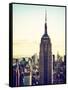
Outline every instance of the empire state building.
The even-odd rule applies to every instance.
[[[47,12],[45,15],[45,30],[44,34],[41,39],[40,48],[39,62],[39,66],[40,80],[40,85],[45,85],[52,84],[52,54],[51,41],[49,36],[47,32]]]

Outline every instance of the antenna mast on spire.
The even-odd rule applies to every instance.
[[[45,9],[45,33],[47,36],[47,11]]]
[[[47,10],[45,10],[45,23],[47,23]]]

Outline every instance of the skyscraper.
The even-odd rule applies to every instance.
[[[39,62],[39,66],[40,78],[40,83],[41,85],[45,85],[52,84],[52,54],[51,41],[49,36],[47,32],[47,11],[45,14],[45,30],[44,34],[41,39],[40,48]]]

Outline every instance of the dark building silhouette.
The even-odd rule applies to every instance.
[[[40,48],[40,55],[39,60],[40,58],[39,62],[39,66],[40,80],[40,85],[45,85],[52,84],[52,55],[51,42],[49,35],[48,37],[47,28],[47,12],[45,15],[45,32],[41,39]]]
[[[66,55],[64,55],[64,68],[65,66],[64,71],[64,83],[66,83]]]
[[[53,69],[54,71],[55,63],[55,55],[53,55]]]

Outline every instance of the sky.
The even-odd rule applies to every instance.
[[[16,57],[30,57],[36,53],[39,55],[40,44],[42,35],[44,34],[45,28],[44,30],[45,24],[45,12],[47,12],[47,31],[49,36],[51,40],[52,46],[52,54],[53,54],[57,55],[57,51],[62,57],[65,53],[65,7],[59,7],[49,6],[45,6],[29,5],[17,4],[13,4],[13,55],[14,59]]]

